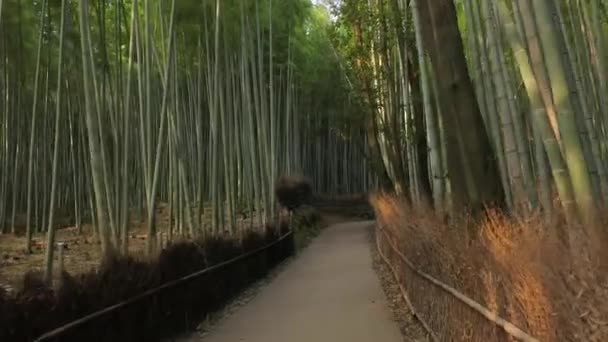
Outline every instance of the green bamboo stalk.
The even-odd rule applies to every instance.
[[[164,66],[164,75],[163,80],[165,80],[163,89],[161,110],[160,111],[160,127],[158,133],[155,157],[154,170],[152,174],[151,192],[148,195],[147,202],[148,214],[147,212],[148,236],[146,243],[147,252],[151,254],[157,246],[156,211],[156,197],[160,173],[160,167],[162,152],[165,144],[167,125],[167,111],[169,91],[169,81],[172,62],[174,55],[173,45],[175,36],[174,31],[175,5],[175,0],[172,3],[170,18],[171,21],[170,26],[167,61]]]
[[[518,152],[514,126],[512,119],[513,114],[509,105],[509,99],[507,93],[508,84],[507,86],[505,75],[503,71],[505,62],[498,46],[500,43],[495,24],[492,19],[493,16],[491,7],[487,1],[481,1],[481,15],[482,19],[485,23],[485,30],[487,34],[490,68],[493,80],[493,88],[496,101],[498,116],[500,121],[502,136],[502,145],[504,150],[496,150],[497,154],[504,153],[511,196],[512,197],[510,205],[515,206],[521,202],[525,194],[521,169],[521,162]]]
[[[585,159],[587,162],[594,198],[601,202],[602,196],[602,190],[601,179],[605,173],[599,162],[599,150],[597,147],[597,141],[592,121],[592,114],[591,109],[594,105],[585,97],[580,94],[589,93],[593,93],[593,83],[587,72],[583,61],[588,59],[586,48],[580,48],[579,39],[574,39],[574,47],[570,42],[567,36],[567,28],[565,23],[564,12],[554,0],[553,8],[555,13],[553,19],[561,30],[563,39],[559,41],[559,47],[562,51],[563,59],[567,66],[565,70],[566,79],[570,86],[569,90],[571,95],[573,108],[576,113],[583,113],[583,115],[575,115],[577,125]],[[570,18],[572,22],[578,19],[579,25],[574,26],[585,26],[582,12],[579,6],[577,12],[578,16]],[[581,54],[575,52],[581,52],[584,57],[580,58]],[[586,38],[581,40],[585,42]]]
[[[506,94],[512,119],[516,145],[520,163],[524,189],[526,194],[528,203],[532,208],[536,207],[538,200],[534,183],[529,150],[529,145],[524,121],[521,114],[521,111],[517,103],[514,88],[515,83],[512,76],[513,71],[507,60],[506,53],[504,47],[509,45],[504,42],[504,33],[501,29],[502,25],[499,18],[495,3],[489,7],[491,19],[494,23],[493,27],[496,31],[496,35],[498,40],[497,51],[502,60],[501,69],[506,88]]]
[[[134,0],[132,4],[131,23],[129,45],[129,56],[127,68],[126,93],[124,100],[123,124],[124,126],[123,134],[124,138],[123,148],[122,173],[123,183],[121,195],[122,216],[120,224],[121,240],[121,250],[124,255],[128,254],[129,242],[128,232],[129,226],[129,200],[128,196],[129,186],[128,178],[129,168],[130,146],[131,124],[131,94],[133,67],[133,60],[134,50],[136,47],[136,40],[139,33],[137,25],[137,15],[138,1]]]
[[[31,253],[33,231],[31,226],[32,192],[32,182],[34,163],[34,149],[36,133],[37,115],[38,110],[37,106],[38,102],[39,75],[40,71],[42,42],[44,29],[44,17],[45,9],[47,5],[47,1],[43,0],[40,18],[39,34],[37,51],[36,66],[34,81],[34,90],[32,102],[33,110],[32,108],[31,126],[30,133],[28,165],[27,193],[26,226],[26,252]]]
[[[547,109],[548,106],[544,103],[530,60],[522,42],[518,34],[516,26],[508,14],[508,10],[504,4],[498,3],[498,11],[515,58],[530,100],[534,124],[542,137],[546,153],[550,163],[553,176],[562,206],[570,222],[574,221],[577,215],[573,189],[567,166],[562,154],[560,145],[551,125]],[[546,210],[552,206],[547,201],[548,191],[544,182],[544,205]],[[532,28],[527,26],[525,37],[535,37],[534,31],[529,32]],[[516,17],[521,14],[516,13]]]
[[[575,197],[583,222],[590,225],[596,221],[597,213],[594,201],[590,177],[589,168],[586,162],[582,144],[572,105],[570,86],[567,80],[566,70],[567,66],[561,58],[559,50],[560,39],[564,39],[557,34],[551,19],[553,14],[549,4],[542,1],[531,2],[538,25],[538,34],[544,55],[553,92],[553,98],[558,110],[558,118],[560,130],[562,134],[562,146],[566,163],[570,173]]]
[[[485,45],[491,43],[492,39],[484,39],[482,28],[484,23],[482,16],[482,11],[479,0],[471,5],[473,18],[475,22],[476,35],[478,38],[480,57],[482,64],[483,74],[490,74],[496,76],[496,79],[484,83],[484,93],[488,110],[486,116],[488,131],[492,137],[491,141],[495,157],[498,162],[499,172],[502,185],[505,194],[506,202],[509,207],[513,207],[513,188],[511,185],[511,176],[508,171],[513,172],[514,165],[518,162],[513,160],[513,149],[512,140],[507,139],[507,143],[508,151],[505,147],[505,139],[501,134],[501,124],[500,119],[504,119],[508,114],[504,112],[506,110],[504,97],[500,98],[496,88],[503,85],[496,72],[496,66],[495,55],[489,54],[489,51],[496,50],[489,46]],[[489,32],[490,30],[487,26],[484,31]],[[507,122],[504,126],[508,126]],[[486,3],[482,1],[481,4]]]
[[[97,116],[95,105],[95,95],[91,77],[94,72],[90,53],[91,49],[91,41],[89,31],[89,27],[88,0],[82,0],[79,5],[79,11],[81,34],[81,43],[83,66],[83,76],[85,100],[86,112],[86,122],[89,144],[92,179],[94,188],[97,225],[100,235],[103,254],[108,255],[112,253],[114,249],[111,241],[109,228],[107,225],[108,220],[103,181],[104,174],[99,137],[99,132]]]
[[[60,148],[60,122],[62,109],[63,67],[64,43],[67,9],[66,0],[62,0],[61,5],[61,17],[59,39],[59,52],[57,74],[56,107],[54,140],[53,147],[54,145],[52,167],[51,195],[50,199],[49,216],[47,228],[46,262],[45,273],[45,281],[50,284],[52,280],[53,262],[53,258],[55,243],[55,224],[54,219],[56,202],[57,186],[57,178],[58,156]]]

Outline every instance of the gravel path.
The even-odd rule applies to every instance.
[[[369,246],[368,229],[374,222],[359,222],[333,225],[323,231],[321,235],[266,286],[248,303],[220,322],[214,329],[202,336],[191,336],[181,341],[230,342],[246,341],[251,342],[307,342],[311,341],[320,342],[401,342],[402,338],[398,325],[394,322],[379,281],[373,269]]]

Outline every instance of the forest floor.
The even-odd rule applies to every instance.
[[[25,253],[26,239],[22,231],[18,231],[18,234],[0,234],[0,285],[16,291],[21,287],[24,274],[29,271],[43,271],[45,263],[45,255],[47,242],[47,233],[35,233],[32,240],[32,254]],[[74,275],[86,272],[100,265],[101,259],[101,247],[91,224],[83,224],[80,231],[76,226],[62,226],[57,228],[55,241],[64,243],[64,269]],[[146,259],[147,223],[140,219],[141,215],[136,213],[131,213],[129,227],[129,239],[128,246],[130,255],[136,258]],[[168,236],[170,217],[170,209],[166,203],[159,203],[156,214],[157,230],[162,236],[163,244],[168,243]],[[249,226],[249,219],[238,218],[237,224]],[[56,268],[58,253],[54,253]],[[180,236],[176,234],[173,239],[180,240]]]
[[[201,341],[210,342],[247,341],[251,342],[298,341],[367,341],[392,342],[420,340],[419,336],[407,335],[413,330],[401,329],[406,335],[400,335],[400,321],[392,316],[399,312],[389,310],[396,305],[390,304],[383,292],[382,284],[374,270],[374,257],[370,252],[369,229],[373,221],[334,224],[326,229],[295,259],[281,267],[255,290],[236,300],[224,314],[211,325],[207,322],[202,323],[197,333],[181,338],[176,341]]]
[[[26,240],[23,234],[0,234],[0,286],[13,290],[21,288],[24,274],[30,271],[43,271],[45,263],[45,256],[47,236],[45,232],[33,235],[32,246],[32,253],[28,254],[25,250]],[[84,224],[80,232],[75,226],[66,226],[57,230],[56,241],[65,243],[64,256],[64,269],[73,275],[84,273],[100,265],[101,259],[101,252],[100,245],[95,236],[92,225]],[[147,235],[146,224],[134,215],[130,219],[129,242],[129,254],[137,258],[146,258],[145,254]],[[157,224],[158,230],[163,232],[164,239],[166,244],[170,215],[168,205],[160,204],[157,210]],[[324,212],[322,209],[320,227],[326,227],[335,223],[348,221],[350,216],[333,211]],[[55,253],[55,267],[57,263],[57,253]],[[313,236],[304,236],[307,240]]]
[[[36,233],[32,238],[32,254],[26,253],[26,238],[21,234],[6,234],[0,235],[0,285],[7,285],[14,290],[20,288],[24,273],[31,271],[40,271],[44,269],[47,237],[46,233]],[[101,259],[101,250],[99,242],[96,238],[92,225],[84,224],[81,228],[81,232],[76,226],[68,226],[57,229],[55,241],[64,243],[64,269],[72,274],[80,274],[99,266]],[[145,223],[132,219],[129,234],[129,251],[131,255],[144,257],[147,236]],[[157,212],[158,228],[168,227],[168,210],[162,205]],[[55,267],[57,259],[57,253],[55,253]]]

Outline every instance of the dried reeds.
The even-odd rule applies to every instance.
[[[477,312],[469,308],[451,294],[431,284],[405,264],[398,254],[402,254],[419,269],[464,294],[498,316],[502,317],[541,341],[603,341],[608,339],[608,293],[606,274],[602,272],[601,257],[597,239],[600,233],[581,234],[589,238],[582,241],[588,248],[583,251],[570,249],[567,237],[569,229],[578,229],[549,223],[539,215],[531,214],[525,217],[510,217],[498,210],[488,210],[481,218],[461,217],[447,223],[428,209],[410,207],[403,200],[385,195],[376,195],[371,198],[379,224],[395,244],[398,251],[391,249],[387,240],[383,242],[383,250],[401,273],[400,279],[419,315],[428,322],[441,341],[508,341],[513,338]]]

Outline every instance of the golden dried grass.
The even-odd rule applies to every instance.
[[[499,210],[489,209],[479,218],[462,215],[448,222],[427,207],[411,207],[405,200],[382,194],[375,194],[370,197],[378,222],[401,253],[422,271],[456,289],[541,341],[608,341],[608,285],[603,258],[607,246],[603,231],[580,227],[567,227],[562,220],[547,220],[538,214],[533,213],[517,217],[508,216]],[[416,309],[432,328],[441,341],[508,341],[515,340],[502,330],[452,296],[432,285],[410,270],[385,240],[383,251],[390,255],[390,261],[403,272],[399,278],[408,292]],[[568,237],[576,235],[576,248],[571,248],[573,239]]]

